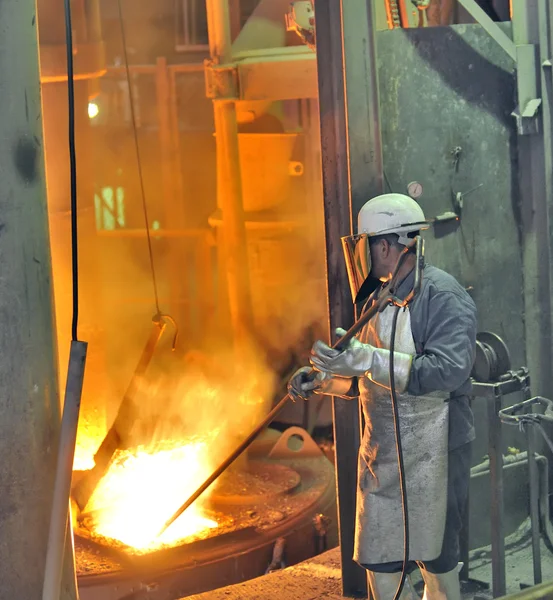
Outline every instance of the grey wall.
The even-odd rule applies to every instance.
[[[514,121],[510,114],[514,106],[514,79],[508,57],[478,25],[460,25],[449,29],[431,28],[378,32],[378,40],[381,116],[385,172],[393,191],[405,192],[410,181],[420,181],[424,191],[419,201],[428,218],[452,209],[452,192],[466,192],[483,184],[465,198],[462,218],[459,225],[437,227],[426,235],[427,258],[431,263],[450,272],[466,287],[472,287],[471,293],[478,307],[479,330],[491,330],[501,335],[510,348],[514,367],[525,365],[521,256],[518,229],[516,166],[512,160],[516,149]],[[456,171],[451,152],[456,147],[463,149]],[[479,443],[475,453],[478,458],[486,449]]]
[[[410,181],[420,181],[424,190],[420,203],[428,218],[452,209],[452,192],[466,192],[482,184],[480,188],[466,197],[460,224],[427,232],[427,257],[430,262],[454,275],[466,287],[470,287],[479,312],[479,329],[493,331],[501,335],[509,347],[514,368],[525,365],[523,288],[520,244],[516,160],[516,136],[511,112],[515,103],[515,85],[510,59],[478,25],[460,25],[449,28],[429,28],[378,32],[379,71],[384,162],[387,178],[393,191],[405,193]],[[487,453],[487,422],[484,401],[475,400],[477,440],[474,446],[473,462],[478,464]],[[505,446],[523,446],[524,442],[513,429],[504,428]],[[506,525],[512,530],[521,520],[520,507],[509,506]],[[473,488],[473,506],[486,504],[486,494],[481,482]],[[453,168],[452,149],[462,147],[457,171]],[[489,516],[482,511],[480,523],[483,527]],[[513,403],[519,398],[511,397],[506,402]]]

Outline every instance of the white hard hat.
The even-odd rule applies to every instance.
[[[399,236],[399,243],[405,245],[409,243],[408,233],[428,229],[429,225],[421,208],[417,202],[410,197],[402,194],[391,193],[378,196],[365,203],[358,214],[358,234],[366,233],[370,237],[394,233]]]

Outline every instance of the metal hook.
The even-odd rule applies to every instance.
[[[167,314],[158,313],[154,318],[154,320],[159,320],[164,319],[168,321],[174,326],[175,332],[173,339],[172,346],[173,353],[176,349],[179,333],[179,329],[175,319],[171,316]]]

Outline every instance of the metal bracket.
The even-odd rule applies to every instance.
[[[239,78],[237,64],[216,65],[212,60],[206,60],[204,63],[206,97],[213,100],[236,100],[240,98],[239,89]]]
[[[291,427],[284,431],[279,439],[275,444],[269,454],[269,458],[274,459],[316,458],[324,456],[321,450],[308,433],[304,429],[297,427]],[[294,448],[294,441],[297,441],[298,448]]]
[[[515,117],[517,128],[518,135],[531,135],[539,133],[539,124],[537,118],[542,101],[541,99],[537,98],[528,102],[521,114],[518,106],[513,112],[511,116]]]
[[[539,133],[539,124],[537,119],[542,101],[539,97],[537,75],[537,66],[538,62],[537,53],[538,47],[534,44],[521,44],[516,46],[517,86],[518,105],[515,111],[512,113],[516,120],[519,135],[529,135]]]
[[[530,378],[528,369],[523,367],[516,372],[510,371],[503,376],[499,381],[490,383],[482,383],[473,380],[472,387],[472,396],[491,400],[501,398],[506,395],[520,391],[523,391],[530,386]]]
[[[496,42],[500,45],[513,61],[517,62],[517,56],[515,43],[513,41],[484,11],[474,0],[459,0],[460,3],[475,20],[492,38]]]

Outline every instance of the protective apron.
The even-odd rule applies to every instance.
[[[360,564],[379,564],[403,560],[403,517],[392,408],[389,390],[364,377],[359,379],[359,391],[366,422],[359,454],[355,543],[354,558]],[[449,407],[446,393],[435,393],[425,396],[414,396],[397,393],[407,492],[410,542],[409,559],[415,561],[428,561],[437,558],[441,552],[446,518],[448,449],[448,425]],[[388,306],[366,325],[358,336],[360,341],[381,348],[390,349],[392,322],[396,307]],[[415,355],[415,345],[412,334],[409,308],[402,308],[398,317],[395,339],[395,351]]]

